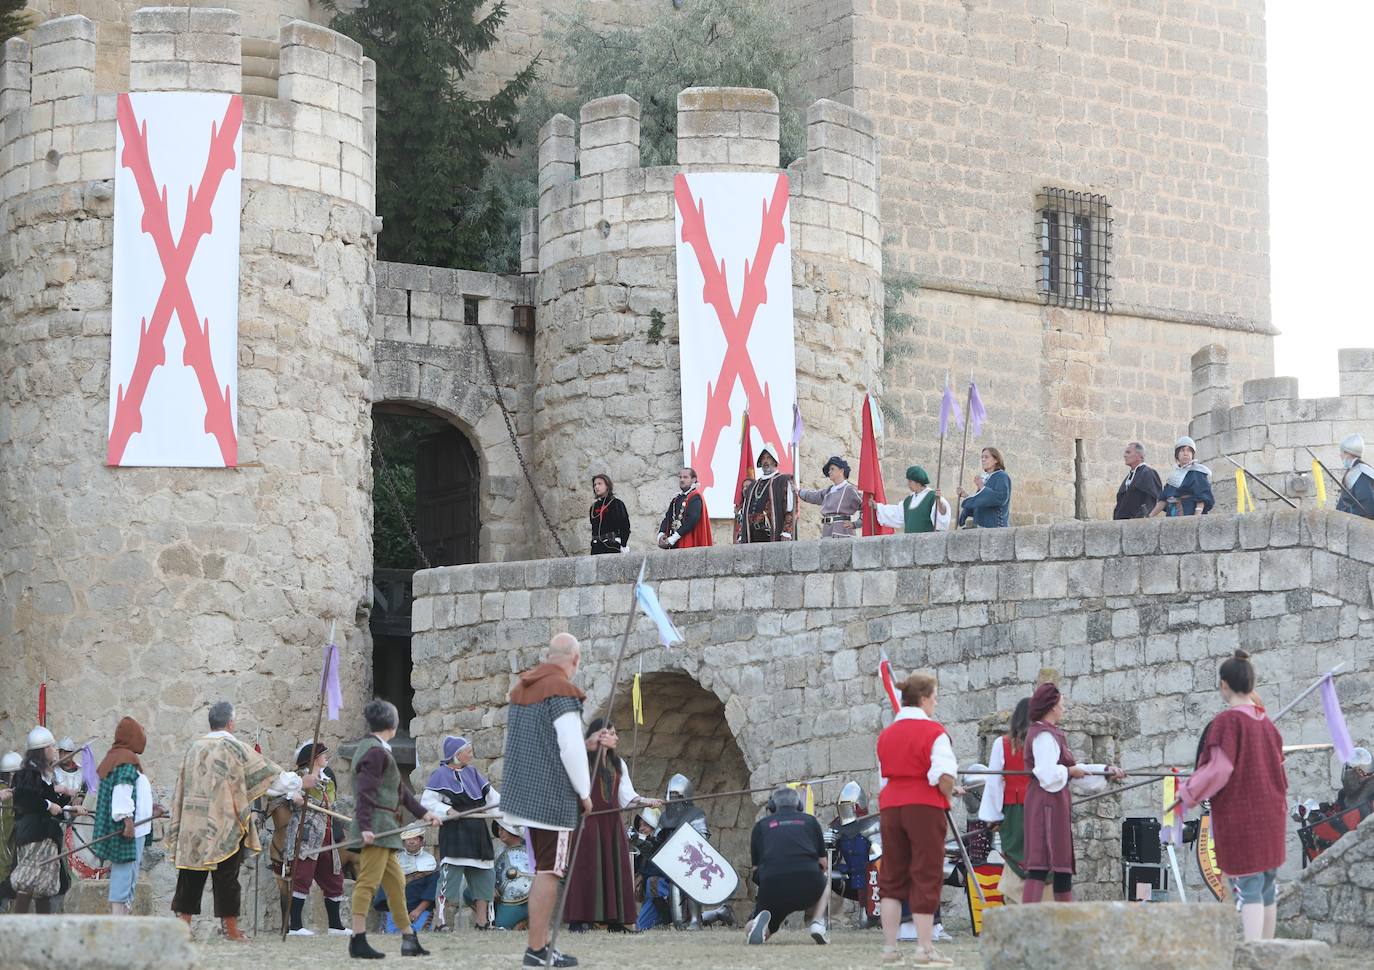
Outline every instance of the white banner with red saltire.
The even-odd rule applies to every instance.
[[[786,173],[679,173],[675,181],[676,253],[684,463],[697,469],[707,506],[717,518],[733,513],[733,488],[740,457],[739,420],[747,408],[752,426],[750,447],[755,455],[764,446],[771,450],[785,474],[793,471],[788,446],[793,429],[796,381],[788,184]]]
[[[242,98],[237,95],[196,92],[146,92],[121,95],[117,98],[108,465],[223,467],[237,464],[237,323],[239,286]]]

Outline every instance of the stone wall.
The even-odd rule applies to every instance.
[[[281,99],[245,97],[239,312],[238,467],[225,469],[106,467],[116,96],[96,93],[97,31],[93,22],[75,15],[38,25],[31,42],[7,41],[0,73],[5,247],[0,252],[0,625],[7,674],[0,680],[0,733],[11,747],[32,725],[37,684],[47,679],[51,725],[58,734],[107,741],[119,716],[133,714],[147,729],[152,782],[168,796],[183,745],[204,731],[207,703],[223,697],[237,702],[239,733],[286,761],[314,723],[321,650],[332,620],[342,647],[345,710],[355,717],[367,686],[371,481],[369,458],[373,271],[373,67],[351,40],[306,23],[281,28]],[[181,7],[142,9],[131,16],[134,90],[239,90],[240,17],[232,11]]]
[[[859,776],[873,785],[873,741],[886,705],[875,675],[882,649],[900,671],[935,667],[943,684],[939,714],[964,765],[986,753],[979,720],[1027,695],[1043,667],[1056,670],[1072,713],[1120,718],[1120,738],[1098,728],[1098,751],[1117,743],[1127,770],[1190,765],[1201,728],[1220,707],[1215,689],[1217,664],[1239,646],[1255,655],[1263,698],[1275,711],[1325,670],[1344,660],[1352,670],[1337,681],[1353,736],[1363,741],[1374,735],[1371,569],[1374,525],[1344,514],[1315,511],[1130,522],[1075,523],[853,541],[816,541],[648,554],[648,577],[689,642],[670,651],[661,650],[643,617],[634,629],[622,691],[632,670],[689,677],[720,702],[728,739],[737,745],[754,787],[814,776]],[[415,733],[423,749],[449,731],[475,737],[484,752],[502,749],[506,696],[517,672],[535,663],[550,634],[567,629],[582,638],[589,713],[604,703],[640,554],[463,567],[417,573],[414,618]],[[1288,765],[1294,798],[1323,792],[1330,786],[1330,754],[1294,756]],[[1313,697],[1280,722],[1287,742],[1327,740],[1321,706]],[[1120,871],[1109,872],[1117,826],[1102,824],[1090,856],[1101,861],[1090,893],[1104,897],[1118,891]],[[1151,787],[1123,795],[1120,814],[1150,814],[1160,794]],[[1297,869],[1294,838],[1288,869]],[[834,799],[837,781],[821,797]]]
[[[1291,935],[1367,950],[1374,945],[1374,840],[1374,824],[1367,817],[1354,832],[1346,834],[1312,863],[1282,894],[1279,901],[1279,924]]]
[[[479,554],[482,562],[527,559],[537,555],[539,537],[543,534],[493,386],[475,327],[465,322],[467,302],[476,300],[477,324],[482,329],[496,374],[496,385],[511,416],[519,445],[528,462],[533,462],[533,334],[515,329],[514,307],[534,305],[535,280],[531,277],[510,277],[381,261],[377,266],[377,311],[373,326],[375,361],[374,404],[396,402],[414,405],[448,419],[468,437],[481,461]]]
[[[684,459],[678,367],[673,184],[677,171],[778,171],[778,101],[770,92],[741,89],[688,89],[678,98],[678,167],[639,168],[639,104],[624,95],[597,100],[582,107],[580,129],[568,116],[556,115],[541,129],[537,262],[540,278],[536,358],[535,427],[540,473],[555,521],[570,544],[583,545],[591,473],[608,470],[628,507],[635,537],[653,537]],[[807,430],[801,461],[805,480],[815,481],[819,462],[832,453],[851,453],[858,438],[861,397],[876,378],[881,359],[881,259],[876,190],[877,163],[872,128],[866,118],[835,102],[818,102],[809,110],[807,155],[789,168],[798,399]],[[661,338],[649,334],[653,310],[664,316]],[[533,247],[529,245],[526,269],[535,268]]]
[[[117,93],[128,89],[131,24],[133,13],[147,5],[139,0],[29,0],[28,7],[39,21],[73,15],[88,17],[97,27],[97,58],[95,70],[95,90],[100,93]],[[239,13],[242,33],[245,39],[276,41],[281,24],[296,20],[327,24],[333,16],[323,6],[311,0],[190,0],[183,8],[227,8]],[[254,69],[246,61],[243,65],[245,74],[252,74]],[[349,6],[347,0],[340,7]]]
[[[1339,350],[1339,397],[1300,398],[1296,377],[1274,377],[1242,381],[1237,405],[1231,354],[1225,345],[1204,346],[1192,358],[1193,387],[1191,433],[1198,444],[1198,458],[1212,469],[1218,499],[1235,508],[1235,470],[1225,456],[1233,458],[1272,487],[1306,508],[1317,506],[1316,484],[1312,475],[1312,452],[1334,473],[1342,476],[1339,441],[1353,432],[1364,433],[1374,456],[1374,350],[1357,348]],[[1250,490],[1257,504],[1285,504],[1262,487],[1251,482]],[[1333,508],[1340,496],[1338,484],[1326,476],[1326,507]]]

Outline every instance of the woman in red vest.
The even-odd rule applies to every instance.
[[[1246,941],[1274,938],[1276,922],[1276,869],[1284,863],[1288,787],[1282,752],[1282,738],[1255,698],[1255,671],[1245,652],[1238,650],[1219,667],[1219,693],[1228,707],[1213,719],[1205,732],[1196,772],[1180,786],[1178,798],[1185,811],[1209,798],[1218,866],[1236,884],[1241,901],[1242,925]]]
[[[1024,871],[1024,804],[1029,784],[1029,776],[1010,774],[1005,775],[989,775],[985,783],[977,817],[1000,832],[1000,849],[1003,860],[1003,872],[998,889],[1005,901],[1020,904]],[[1024,698],[1015,706],[1010,723],[1010,731],[994,743],[989,755],[988,771],[1024,772],[1026,738],[1029,725],[1029,698]]]
[[[1105,788],[1107,778],[1119,781],[1125,774],[1112,765],[1081,765],[1069,749],[1066,736],[1059,726],[1064,714],[1064,700],[1056,685],[1047,682],[1036,688],[1029,705],[1030,727],[1027,732],[1026,765],[1031,772],[1024,809],[1024,867],[1027,872],[1022,903],[1039,903],[1052,873],[1054,899],[1058,902],[1072,902],[1072,877],[1076,870],[1072,831],[1070,780],[1093,777],[1100,788]],[[1092,790],[1088,784],[1080,790]]]
[[[879,800],[883,856],[879,876],[882,927],[885,939],[884,964],[902,964],[896,945],[903,901],[908,902],[915,919],[918,937],[918,966],[951,966],[953,961],[936,953],[933,944],[934,915],[940,903],[949,794],[954,790],[958,767],[948,733],[933,717],[937,702],[937,683],[934,676],[920,673],[910,675],[901,687],[902,707],[892,724],[879,735],[877,751],[882,784]]]

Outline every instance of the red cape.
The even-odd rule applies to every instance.
[[[709,516],[704,497],[704,493],[699,486],[694,486],[685,501],[690,501],[690,497],[694,494],[700,497],[702,505],[702,515],[692,530],[681,537],[675,547],[680,549],[713,545]]]

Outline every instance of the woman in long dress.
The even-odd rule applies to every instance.
[[[606,748],[600,767],[593,776],[591,799],[594,812],[584,820],[575,864],[570,874],[564,918],[572,929],[585,930],[594,925],[604,925],[611,930],[633,930],[637,916],[630,848],[625,824],[618,812],[594,813],[638,805],[663,806],[660,800],[642,798],[634,789],[625,763],[618,754],[618,734],[613,723],[597,718],[588,726],[585,737],[590,766],[596,768],[598,748]]]
[[[1245,652],[1238,650],[1220,666],[1218,689],[1226,708],[1211,721],[1204,735],[1195,773],[1179,787],[1178,799],[1184,810],[1209,799],[1218,866],[1236,884],[1241,903],[1242,926],[1246,941],[1274,938],[1276,922],[1276,870],[1284,863],[1288,787],[1282,752],[1282,738],[1256,699],[1254,668]]]
[[[1077,789],[1082,792],[1105,788],[1107,779],[1119,780],[1125,775],[1115,765],[1080,765],[1068,746],[1066,735],[1059,726],[1064,715],[1066,702],[1055,684],[1045,683],[1036,688],[1029,705],[1030,726],[1027,733],[1026,766],[1031,772],[1024,810],[1024,867],[1027,871],[1022,900],[1026,904],[1041,902],[1047,884],[1052,876],[1054,900],[1058,902],[1073,901],[1072,880],[1076,867],[1072,835],[1072,799],[1069,786],[1070,780],[1085,780]]]

